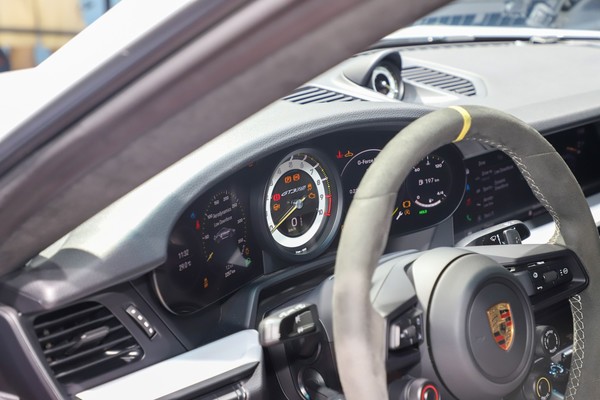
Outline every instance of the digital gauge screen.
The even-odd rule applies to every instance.
[[[466,160],[467,173],[467,183],[465,197],[455,215],[455,235],[457,240],[484,227],[493,225],[511,219],[527,220],[534,216],[534,206],[538,203],[519,170],[509,156],[499,151],[486,154]]]
[[[232,292],[261,273],[260,253],[252,241],[247,212],[247,201],[241,200],[234,188],[215,189],[201,198],[188,208],[176,224],[172,232],[167,249],[168,255],[166,263],[154,272],[153,279],[155,290],[160,300],[167,309],[176,314],[189,314],[215,302]]]
[[[392,221],[391,234],[403,234],[427,228],[441,222],[450,216],[459,203],[464,191],[465,180],[464,167],[461,154],[453,144],[441,148],[430,154],[413,167],[409,175],[399,190],[396,204],[390,217]],[[344,151],[339,151],[337,158],[343,162],[341,176],[347,204],[351,201],[364,174],[380,152],[380,148],[359,149],[356,153],[351,149]]]
[[[498,223],[514,219],[525,221],[546,213],[511,158],[501,151],[494,151],[464,160],[467,171],[466,193],[455,215],[455,238],[459,240],[471,233]],[[600,182],[597,178],[597,172],[600,168],[600,159],[595,152],[600,148],[600,131],[596,123],[566,130],[545,137],[562,157],[573,173],[586,195],[597,193],[600,189]]]

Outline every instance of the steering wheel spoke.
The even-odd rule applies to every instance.
[[[386,369],[389,374],[401,370],[405,370],[419,363],[420,357],[419,344],[423,343],[423,312],[419,306],[417,296],[410,277],[407,273],[407,269],[414,260],[419,257],[420,253],[413,253],[393,257],[381,263],[373,275],[370,295],[373,308],[384,320],[385,326],[387,356],[386,361]]]
[[[552,244],[523,244],[521,245],[487,246],[470,247],[469,250],[486,256],[506,267],[519,281],[530,298],[534,311],[549,307],[583,291],[589,283],[588,275],[581,261],[575,252],[566,247]]]
[[[418,257],[420,253],[413,253],[396,257],[383,262],[375,271],[372,278],[372,284],[370,294],[371,302],[374,309],[378,312],[380,316],[386,320],[393,319],[404,313],[416,305],[417,299],[413,284],[406,271],[409,265]]]

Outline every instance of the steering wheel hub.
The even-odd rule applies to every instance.
[[[526,377],[533,361],[534,349],[534,317],[528,297],[514,276],[503,267],[487,257],[476,254],[467,254],[451,262],[439,276],[431,294],[427,315],[429,348],[434,367],[441,380],[458,399],[500,398],[517,389]]]

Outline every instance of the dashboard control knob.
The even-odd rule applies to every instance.
[[[550,326],[537,326],[535,334],[536,340],[536,345],[535,352],[537,356],[542,357],[550,357],[557,353],[560,348],[560,336],[556,329]]]

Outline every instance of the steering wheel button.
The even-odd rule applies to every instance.
[[[393,324],[390,328],[389,333],[388,346],[390,350],[396,350],[400,349],[401,343],[401,329],[399,325],[397,324]]]
[[[308,333],[312,332],[316,330],[316,326],[313,315],[310,310],[307,310],[298,315],[294,319],[294,332],[299,335],[304,333]]]
[[[558,274],[556,271],[552,270],[543,274],[543,279],[545,283],[550,283],[554,282],[558,280]]]
[[[416,336],[416,327],[414,326],[410,326],[408,327],[402,331],[401,335],[401,339],[411,338],[415,338]]]
[[[421,316],[410,318],[402,318],[391,325],[389,331],[388,346],[390,350],[397,350],[414,345],[423,341],[423,336],[421,332]]]

